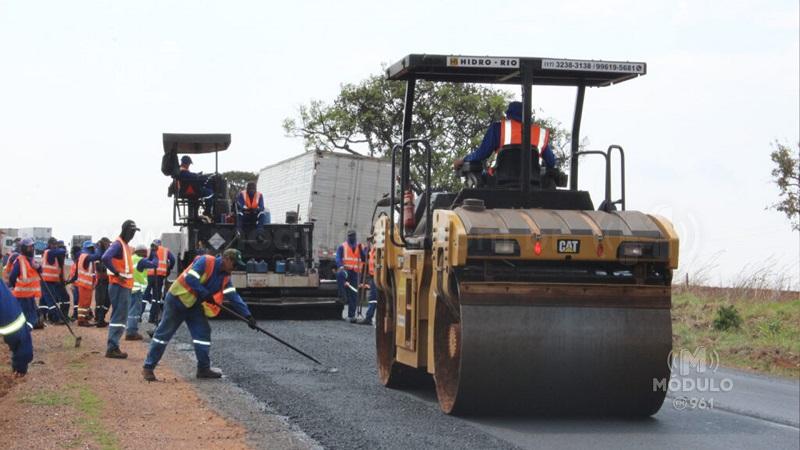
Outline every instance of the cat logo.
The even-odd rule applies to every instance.
[[[580,240],[571,240],[561,239],[557,241],[557,252],[563,254],[572,254],[579,253],[580,249]]]

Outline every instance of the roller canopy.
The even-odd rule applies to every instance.
[[[501,57],[479,56],[410,54],[386,70],[387,79],[394,80],[420,79],[436,81],[506,84],[521,84],[521,66],[528,66],[533,73],[533,85],[582,86],[598,87],[617,83],[646,74],[646,63],[642,62],[587,60],[533,57]]]
[[[227,150],[231,142],[231,134],[185,134],[163,133],[163,146],[165,154],[176,149],[177,153],[186,154],[200,154],[218,152]]]

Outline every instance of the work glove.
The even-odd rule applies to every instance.
[[[256,330],[257,324],[255,319],[251,314],[251,316],[246,317],[249,328]]]

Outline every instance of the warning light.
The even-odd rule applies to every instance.
[[[597,255],[598,257],[602,257],[604,254],[604,248],[602,244],[603,243],[600,243],[597,248]]]
[[[540,241],[536,241],[535,245],[534,246],[534,251],[535,255],[540,255],[542,251],[542,246]]]

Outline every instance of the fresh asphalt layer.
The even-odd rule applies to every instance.
[[[653,417],[641,420],[574,418],[509,417],[463,418],[448,416],[440,412],[432,385],[410,391],[386,389],[377,380],[374,350],[374,327],[353,325],[340,320],[262,320],[258,322],[266,329],[322,361],[327,367],[320,367],[237,321],[217,320],[212,323],[212,364],[223,371],[228,378],[326,448],[453,448],[476,449],[503,448],[627,448],[788,449],[800,447],[800,432],[796,423],[800,400],[798,382],[758,376],[720,369],[714,376],[732,379],[732,389],[725,392],[688,393],[670,392],[661,410]],[[715,400],[714,409],[700,409],[677,399],[687,396]],[[185,328],[173,342],[188,342]],[[334,373],[324,370],[332,367],[339,369]]]

